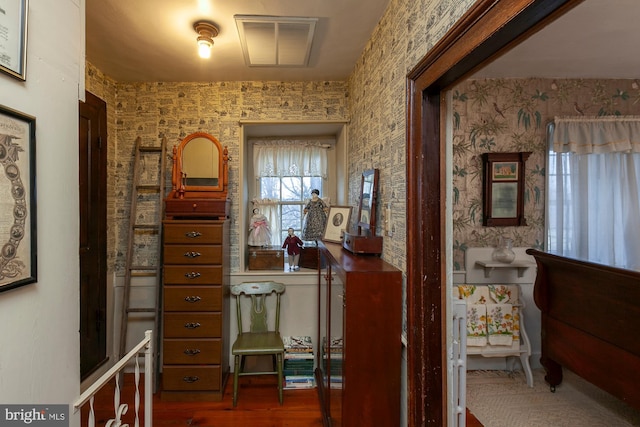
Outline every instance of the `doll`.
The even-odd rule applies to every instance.
[[[293,228],[288,228],[288,237],[286,238],[282,247],[287,249],[289,268],[289,270],[299,270],[298,264],[303,243],[300,238],[296,236]]]
[[[304,208],[304,223],[302,233],[302,237],[304,240],[315,241],[319,240],[322,236],[325,228],[327,219],[328,207],[324,201],[319,198],[319,190],[313,189],[311,192],[311,199]]]
[[[266,216],[260,213],[258,208],[253,209],[253,214],[250,221],[250,230],[248,238],[248,246],[267,246],[271,245],[271,231]]]

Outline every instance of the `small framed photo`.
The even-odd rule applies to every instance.
[[[35,141],[35,118],[0,105],[0,161],[3,171],[0,175],[0,292],[35,282],[37,265],[36,258],[36,240]]]
[[[352,207],[348,206],[330,206],[326,225],[322,240],[330,242],[341,243],[344,233],[349,228]]]
[[[26,56],[27,32],[28,0],[5,0],[0,2],[0,70],[22,81],[26,81]]]
[[[483,226],[522,226],[527,224],[524,216],[524,169],[524,164],[531,152],[520,152],[516,153],[483,153],[484,176],[483,189]]]

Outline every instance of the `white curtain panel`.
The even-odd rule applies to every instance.
[[[553,147],[549,154],[548,173],[547,218],[547,246],[550,251],[566,256],[587,259],[594,262],[632,269],[640,269],[640,118],[635,117],[595,118],[556,118],[553,136]]]
[[[327,163],[327,154],[326,145],[319,143],[296,143],[295,141],[288,140],[284,141],[271,141],[264,143],[257,143],[253,145],[254,155],[254,174],[256,178],[261,177],[310,176],[320,176],[326,179]]]

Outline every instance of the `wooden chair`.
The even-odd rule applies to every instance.
[[[281,294],[286,290],[284,284],[270,281],[264,282],[248,282],[235,285],[231,287],[231,294],[236,296],[237,310],[238,336],[232,347],[234,361],[233,407],[237,406],[238,382],[240,376],[255,375],[277,375],[278,381],[279,403],[283,405],[283,369],[284,347],[283,341],[279,331],[280,307]],[[244,372],[244,356],[272,355],[274,364],[272,371],[254,372]],[[251,300],[250,314],[250,327],[248,332],[243,331],[241,293]],[[275,313],[272,309],[272,314],[275,314],[275,327],[271,332],[268,327],[267,308],[267,299],[274,291],[276,300]]]

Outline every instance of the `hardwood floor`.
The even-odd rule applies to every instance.
[[[467,409],[466,412],[466,427],[484,427],[476,417]]]
[[[322,427],[322,422],[319,403],[316,389],[302,390],[285,390],[283,406],[279,405],[275,377],[241,377],[236,409],[232,407],[233,378],[229,378],[222,402],[178,402],[162,401],[160,392],[153,396],[153,427],[194,426],[225,427],[249,426],[254,427]],[[101,426],[114,417],[113,408],[113,395],[114,385],[110,384],[101,390],[96,397],[94,405],[96,425]],[[133,396],[134,390],[132,377],[126,374],[122,391],[121,402],[130,404],[129,412],[123,416],[123,421],[133,426]],[[88,405],[82,408],[82,425],[87,425]],[[144,418],[141,410],[140,418]]]
[[[322,427],[322,421],[317,393],[317,389],[301,390],[285,390],[283,406],[279,406],[275,377],[262,376],[241,378],[237,407],[233,408],[232,404],[233,378],[229,378],[222,402],[176,402],[162,401],[160,392],[153,396],[153,427],[197,426],[220,427]],[[113,405],[113,391],[115,386],[113,382],[106,386],[97,394],[94,402],[96,426],[104,426],[109,419],[114,418]],[[133,377],[127,373],[121,393],[121,402],[130,404],[130,408],[123,417],[122,422],[134,426],[133,398],[134,394]],[[467,427],[483,427],[472,414],[467,411]],[[82,408],[82,426],[87,425],[88,413],[88,404]],[[140,425],[143,426],[144,410],[140,410]]]

